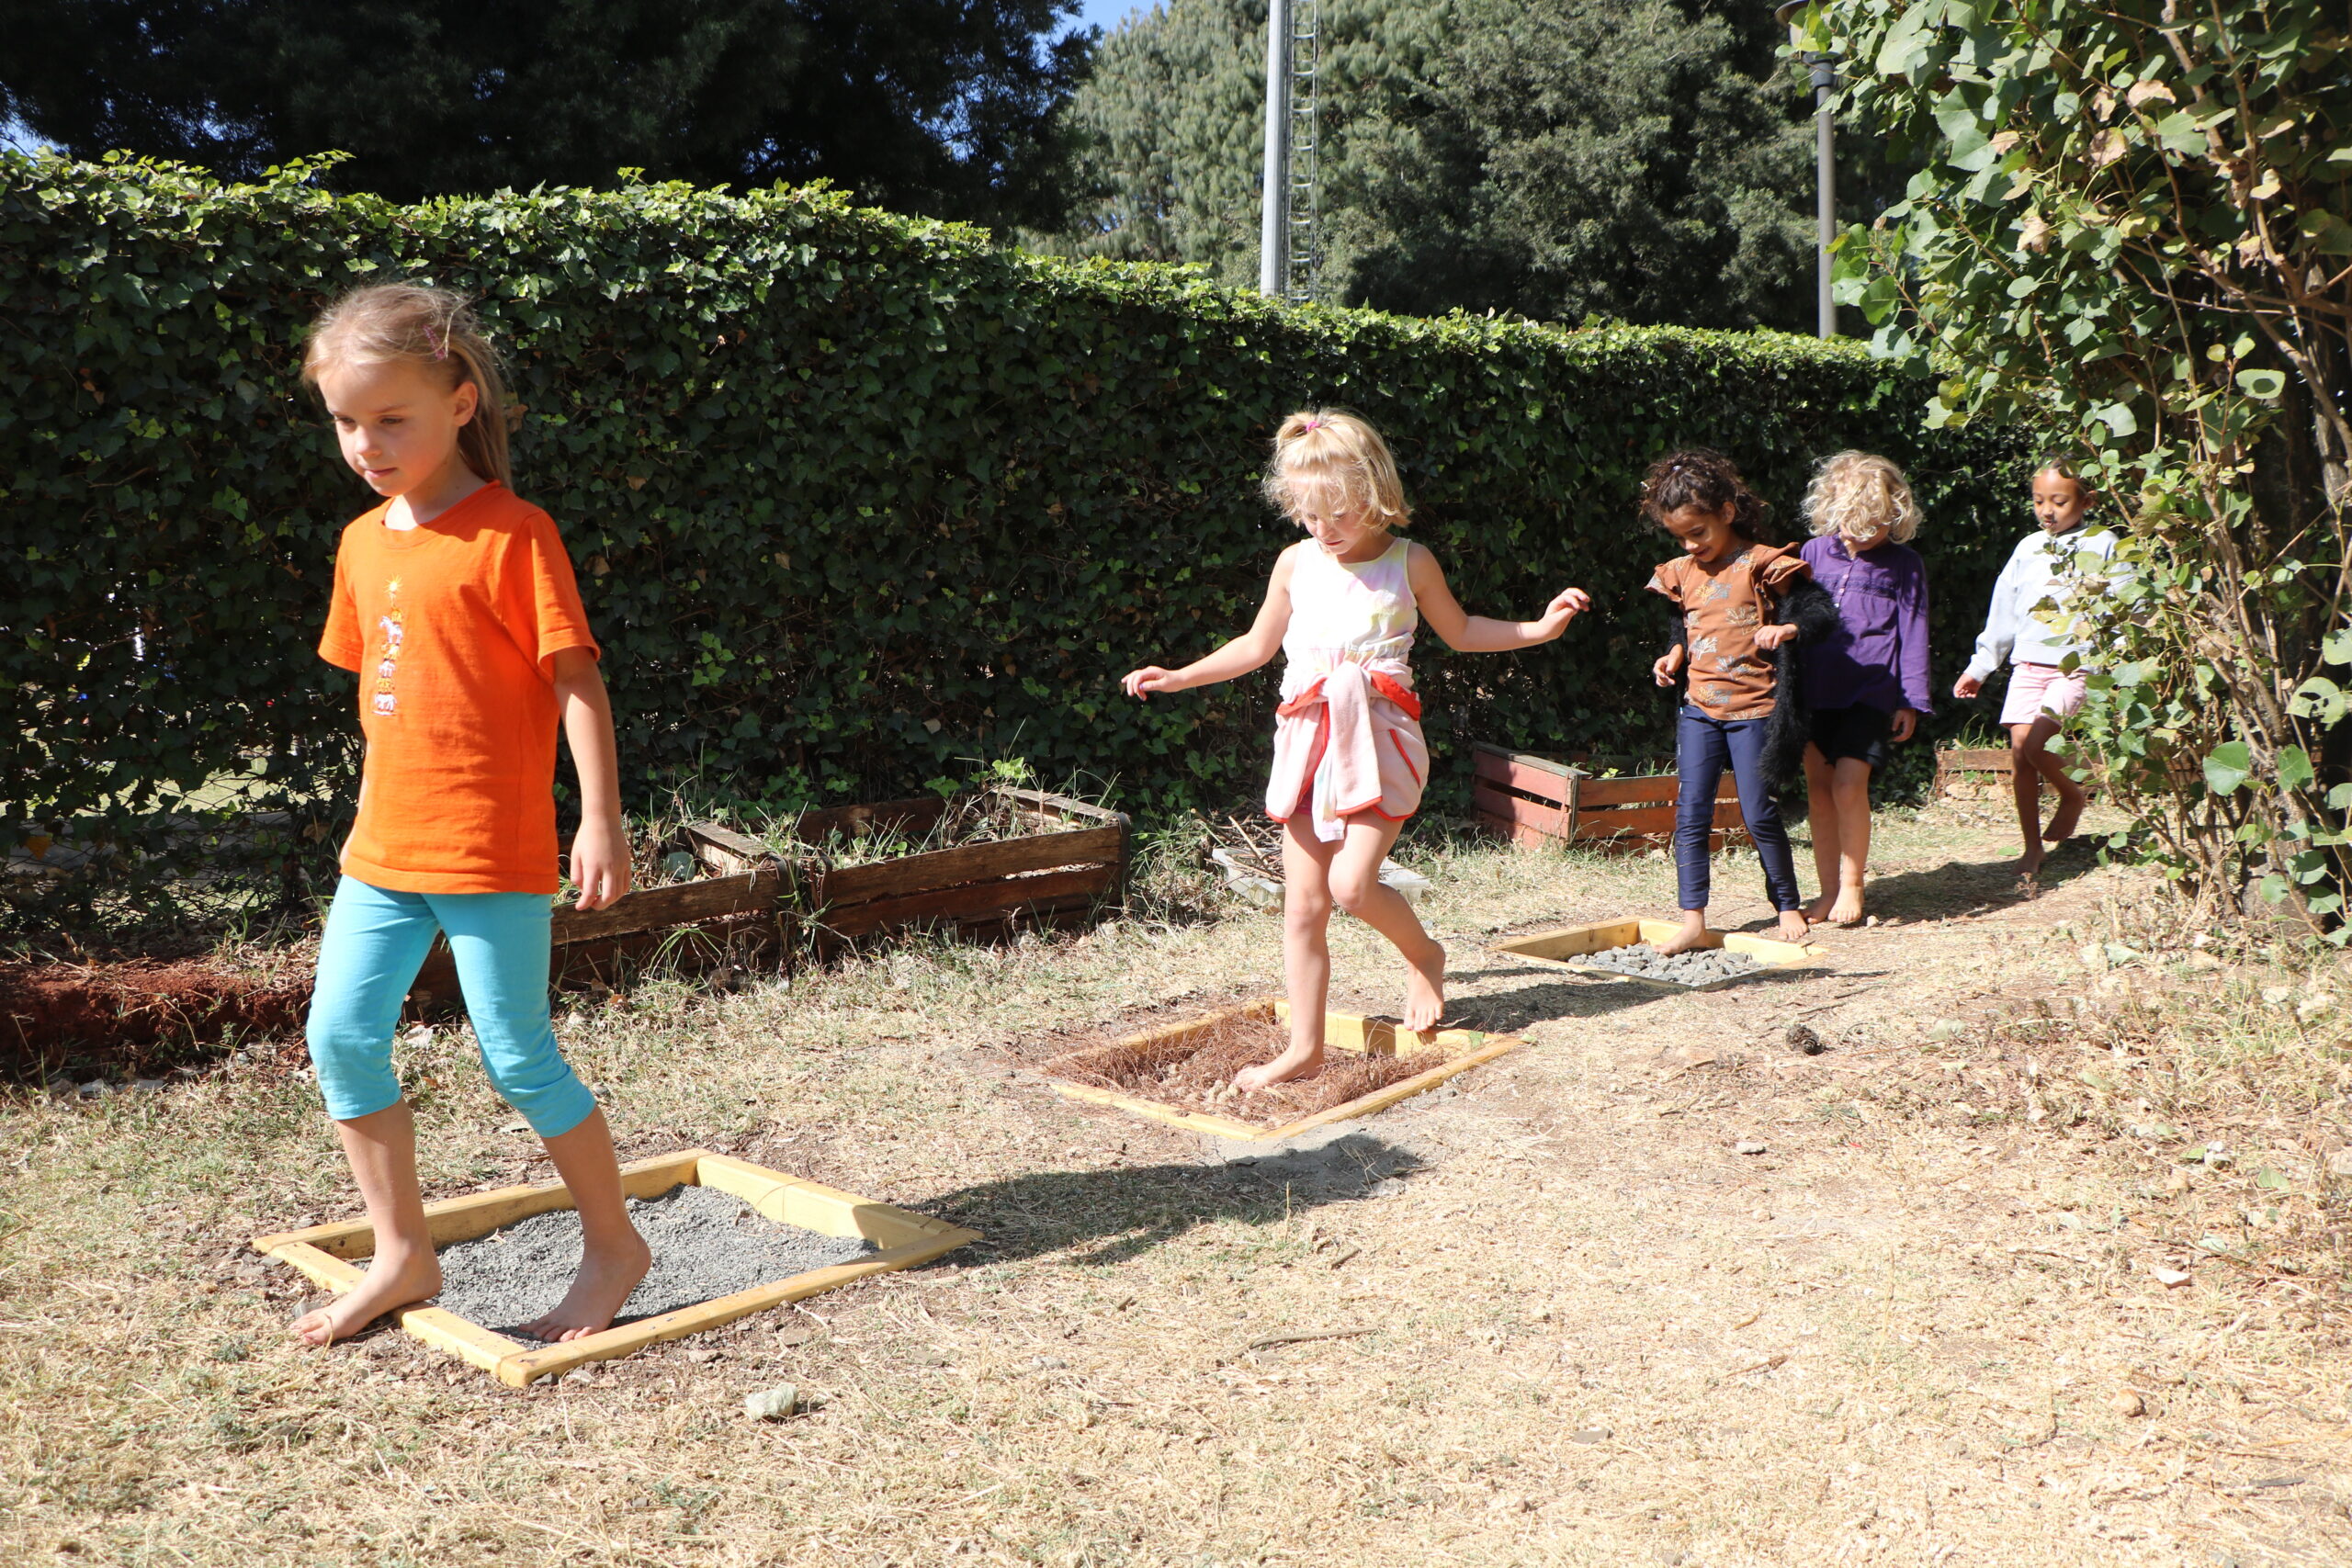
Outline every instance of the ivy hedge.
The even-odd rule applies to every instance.
[[[1288,306],[1213,286],[1193,270],[1042,259],[994,245],[984,232],[858,209],[822,187],[733,194],[662,183],[407,206],[320,192],[300,165],[250,186],[143,161],[81,162],[0,157],[1,677],[17,713],[0,731],[0,810],[20,820],[242,794],[337,803],[352,781],[353,680],[313,657],[338,528],[369,503],[296,376],[305,325],[326,297],[364,279],[419,276],[474,292],[510,357],[519,403],[517,487],[564,528],[607,654],[627,776],[646,795],[682,779],[780,802],[902,793],[1015,755],[1052,780],[1090,775],[1143,810],[1250,798],[1264,767],[1273,675],[1139,705],[1114,684],[1136,663],[1188,660],[1246,626],[1275,552],[1295,535],[1256,495],[1266,440],[1284,411],[1324,400],[1365,412],[1395,442],[1424,539],[1474,611],[1522,615],[1573,581],[1601,606],[1558,644],[1520,657],[1421,655],[1433,741],[1457,789],[1471,739],[1535,749],[1638,747],[1668,733],[1670,702],[1648,682],[1662,619],[1640,585],[1669,545],[1634,517],[1637,473],[1668,446],[1703,441],[1735,455],[1790,524],[1811,463],[1841,446],[1882,450],[1910,468],[1926,506],[1941,676],[1962,661],[1994,571],[2028,517],[2015,438],[1922,426],[1928,386],[1870,361],[1861,346],[1770,334],[1555,326]]]

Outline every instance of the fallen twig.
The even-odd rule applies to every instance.
[[[1263,1349],[1292,1344],[1364,1337],[1378,1331],[1374,1328],[1363,1327],[1268,1337],[1251,1342],[1217,1363],[1223,1365]]]

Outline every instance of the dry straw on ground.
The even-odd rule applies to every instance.
[[[290,1060],[264,1060],[154,1095],[0,1105],[0,1561],[152,1563],[2328,1563],[2352,1560],[2341,1237],[2346,1023],[2335,967],[2290,953],[2211,952],[2129,912],[2154,906],[2153,884],[2070,851],[2030,902],[1996,866],[2014,829],[1963,803],[1883,829],[1877,927],[1833,936],[1826,967],[1690,996],[1536,969],[1481,952],[1489,936],[1670,903],[1667,863],[1513,855],[1408,835],[1471,1027],[1525,1035],[1530,1046],[1301,1153],[1233,1165],[1194,1137],[1058,1100],[1010,1058],[1150,1009],[1274,987],[1278,923],[1254,913],[990,949],[936,945],[718,996],[670,980],[572,1010],[559,1028],[634,1154],[699,1143],[978,1226],[989,1240],[945,1261],[525,1393],[493,1388],[389,1333],[322,1355],[286,1343],[292,1281],[237,1251],[243,1235],[351,1211],[332,1134]],[[403,1055],[435,1195],[544,1172],[482,1082],[463,1030],[441,1030]],[[1393,1011],[1402,976],[1368,932],[1337,928],[1340,1005]],[[743,1394],[789,1381],[820,1407],[789,1422],[747,1423]],[[1727,855],[1717,884],[1728,898],[1756,882],[1751,858]],[[1792,1024],[1828,1043],[1817,1057],[1784,1046]]]

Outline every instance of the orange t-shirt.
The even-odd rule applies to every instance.
[[[1795,552],[1783,547],[1747,543],[1725,559],[1706,567],[1686,555],[1657,566],[1646,586],[1685,612],[1688,700],[1713,719],[1733,721],[1768,717],[1775,707],[1776,683],[1770,655],[1758,647],[1755,635],[1773,612],[1776,596],[1791,580],[1811,570]]]
[[[430,522],[407,531],[388,528],[380,506],[346,526],[338,549],[332,604],[318,651],[329,663],[358,671],[366,759],[356,821],[343,852],[343,870],[360,881],[390,890],[431,893],[557,892],[560,885],[553,785],[560,719],[553,680],[555,653],[575,648],[596,652],[566,551],[548,515],[492,482]]]

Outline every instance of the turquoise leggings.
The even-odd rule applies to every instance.
[[[345,1122],[386,1110],[401,1101],[400,1082],[391,1066],[391,1043],[404,1000],[438,930],[447,933],[486,1071],[501,1095],[545,1138],[570,1131],[595,1109],[595,1100],[559,1054],[552,1029],[548,1000],[551,903],[544,893],[426,894],[385,890],[345,875],[328,914],[306,1033],[319,1087],[331,1117]]]

